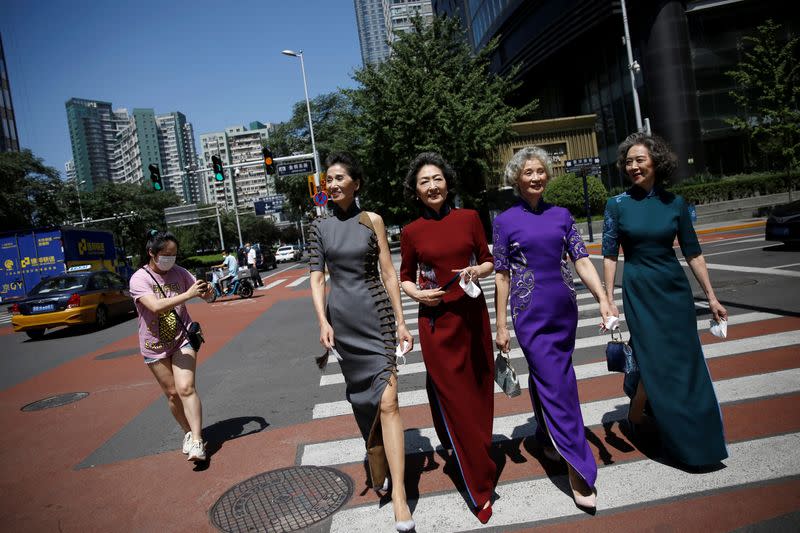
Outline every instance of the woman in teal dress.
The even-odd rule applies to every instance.
[[[676,235],[683,255],[704,292],[715,320],[727,320],[727,312],[717,299],[711,285],[705,261],[684,199],[665,190],[660,184],[672,176],[676,168],[676,157],[660,137],[637,133],[628,137],[619,147],[617,166],[628,175],[633,185],[629,190],[608,200],[603,231],[604,281],[609,300],[613,302],[614,283],[620,244],[624,253],[624,268],[622,284],[625,315],[635,356],[639,365],[641,378],[631,402],[628,417],[633,426],[642,421],[646,401],[657,425],[664,451],[690,468],[714,465],[728,456],[724,438],[722,417],[697,331],[695,307],[691,287],[673,249]]]

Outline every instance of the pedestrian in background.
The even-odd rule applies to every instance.
[[[403,425],[399,412],[396,351],[398,339],[408,352],[413,346],[413,339],[405,326],[396,271],[392,263],[384,224],[380,215],[361,210],[355,199],[364,184],[363,172],[357,161],[347,153],[337,153],[327,158],[326,186],[334,205],[333,216],[316,219],[312,225],[308,248],[313,302],[320,327],[320,343],[338,360],[347,386],[346,394],[365,442],[372,487],[378,491],[387,489],[391,473],[391,491],[396,530],[409,531],[415,528],[407,502],[404,481],[405,455]],[[331,286],[326,305],[325,290],[325,267],[330,273]]]
[[[577,298],[568,259],[572,261],[578,275],[599,303],[602,323],[613,313],[595,269],[569,210],[543,202],[542,196],[552,175],[548,154],[540,147],[527,147],[517,152],[508,162],[505,171],[505,183],[513,187],[519,198],[518,203],[496,217],[493,231],[496,290],[496,346],[507,353],[510,347],[506,308],[509,302],[514,330],[529,367],[529,391],[537,423],[536,439],[544,448],[545,456],[552,460],[565,460],[568,466],[568,477],[575,503],[578,507],[591,512],[595,511],[597,466],[586,439],[575,373],[572,361],[578,318]]]
[[[258,270],[257,263],[257,251],[249,242],[245,244],[247,263],[249,268],[251,279],[253,280],[255,287],[263,287],[264,285]]]
[[[687,466],[698,467],[716,464],[728,456],[724,437],[722,417],[697,331],[695,305],[691,287],[673,249],[676,236],[684,257],[705,294],[715,321],[727,320],[727,312],[715,296],[685,199],[664,189],[663,183],[674,176],[677,158],[665,141],[657,136],[636,132],[619,145],[617,167],[631,179],[632,185],[626,192],[609,199],[606,205],[602,245],[605,287],[608,297],[612,301],[619,250],[622,245],[625,262],[622,283],[623,302],[634,355],[639,366],[641,378],[630,405],[628,416],[632,429],[642,422],[645,405],[655,420],[665,452]]]
[[[403,228],[401,236],[401,284],[405,293],[419,304],[419,332],[421,349],[427,372],[426,385],[434,426],[449,461],[454,461],[463,479],[473,510],[480,522],[486,523],[492,515],[492,504],[497,468],[490,455],[494,399],[494,364],[489,317],[484,296],[477,287],[478,280],[493,272],[492,258],[478,214],[472,210],[451,207],[456,174],[440,154],[428,152],[417,156],[410,164],[405,183],[406,194],[421,213],[420,217]],[[473,297],[468,296],[457,282],[445,287],[455,273],[477,290]]]
[[[202,438],[202,410],[201,401],[195,387],[196,353],[189,342],[186,332],[192,321],[184,303],[195,297],[207,299],[213,295],[213,290],[205,281],[197,280],[185,269],[175,264],[178,248],[178,242],[172,233],[150,230],[142,257],[142,266],[131,277],[129,287],[138,315],[138,332],[140,348],[145,363],[156,379],[166,397],[172,414],[185,433],[182,445],[182,452],[188,455],[188,460],[197,462],[207,460],[205,446]]]

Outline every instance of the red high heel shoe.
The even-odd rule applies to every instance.
[[[492,516],[493,512],[491,502],[489,505],[477,512],[476,516],[482,524],[486,524]]]

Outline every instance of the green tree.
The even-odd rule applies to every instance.
[[[47,166],[28,149],[17,152],[0,152],[0,183],[4,184],[0,190],[0,230],[24,229],[38,226],[59,225],[69,218],[74,207],[74,214],[78,213],[77,198],[74,188],[67,185],[60,179],[59,173],[56,169]]]
[[[568,209],[574,218],[582,218],[586,216],[585,204],[582,178],[571,173],[553,178],[546,188],[543,199],[548,202]],[[589,175],[587,179],[587,187],[591,214],[602,214],[609,194],[599,177]]]
[[[408,162],[420,152],[432,150],[440,152],[455,168],[459,181],[458,192],[465,205],[479,207],[486,175],[494,165],[492,159],[496,146],[511,134],[510,126],[516,120],[531,113],[538,106],[535,100],[517,110],[505,104],[506,97],[519,86],[513,80],[517,69],[504,76],[493,75],[489,70],[489,58],[498,44],[494,40],[474,56],[458,23],[455,19],[435,17],[428,27],[417,18],[414,22],[414,31],[400,35],[393,44],[390,58],[377,66],[367,65],[353,75],[362,87],[346,91],[353,103],[354,133],[349,136],[359,142],[351,147],[361,158],[369,179],[364,194],[365,204],[382,214],[389,224],[407,220],[412,214],[409,207],[400,198]]]
[[[735,128],[745,132],[757,145],[761,151],[775,162],[777,167],[786,170],[787,184],[791,195],[790,168],[797,166],[800,155],[800,64],[798,60],[798,38],[790,36],[785,43],[780,40],[781,26],[770,19],[758,26],[754,34],[743,38],[741,44],[743,56],[736,69],[725,73],[736,82],[736,89],[729,93],[743,112],[743,116],[727,119]]]

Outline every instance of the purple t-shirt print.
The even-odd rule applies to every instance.
[[[186,334],[184,330],[178,323],[175,314],[171,311],[158,314],[154,313],[145,307],[139,300],[143,295],[152,294],[158,299],[165,298],[150,276],[148,272],[158,281],[167,297],[173,297],[183,293],[196,281],[193,275],[181,267],[176,265],[171,269],[162,275],[147,267],[148,273],[142,267],[134,273],[130,280],[130,293],[134,300],[138,315],[139,337],[140,349],[143,356],[155,359],[162,359],[174,353],[184,342]],[[175,309],[183,323],[187,328],[192,322],[185,305],[179,305]]]

